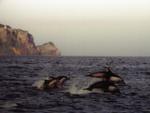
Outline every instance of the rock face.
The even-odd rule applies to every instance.
[[[40,55],[47,56],[60,56],[60,50],[59,52],[58,48],[56,48],[55,44],[51,42],[47,43],[46,43],[42,45],[37,46],[38,50],[40,54]]]
[[[0,24],[0,56],[19,56],[36,55],[48,55],[53,56],[58,54],[56,50],[56,53],[54,53],[54,48],[56,49],[55,45],[53,43],[53,46],[49,44],[50,45],[45,47],[41,49],[40,48],[41,46],[36,47],[35,42],[34,44],[33,36],[29,33],[26,31],[19,29],[13,29],[9,26],[8,25],[4,25]],[[43,52],[44,50],[48,53]],[[47,47],[49,48],[46,48]]]

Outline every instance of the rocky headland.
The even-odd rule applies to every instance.
[[[39,46],[34,43],[34,39],[32,35],[27,31],[20,29],[16,29],[9,27],[11,26],[0,24],[0,56],[33,56],[37,55],[48,56],[60,56],[60,52],[58,48],[56,47],[54,43],[50,42],[44,44]]]
[[[56,47],[54,43],[50,42],[40,45],[38,45],[37,48],[39,52],[40,55],[47,56],[60,56],[60,52],[58,48]]]

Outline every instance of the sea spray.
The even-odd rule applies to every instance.
[[[86,94],[90,92],[87,90],[81,89],[83,88],[80,89],[77,85],[77,81],[73,83],[72,83],[70,87],[69,88],[69,93],[72,94],[77,94],[81,95],[82,94]]]
[[[75,94],[82,95],[87,94],[92,92],[84,89],[88,88],[86,87],[90,87],[88,86],[95,82],[100,81],[98,79],[94,78],[86,78],[82,79],[80,78],[76,78],[74,79],[73,80],[70,85],[68,92],[71,94]],[[97,90],[96,92],[98,92]]]
[[[43,87],[45,80],[48,80],[49,77],[41,77],[40,79],[38,78],[40,80],[36,80],[32,85],[32,87],[34,87],[38,89],[43,90],[44,85]]]
[[[11,101],[6,101],[8,102],[0,103],[0,108],[8,108],[17,107],[17,104],[15,102]]]

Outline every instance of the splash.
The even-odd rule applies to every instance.
[[[32,87],[34,87],[38,89],[42,90],[44,86],[43,87],[44,81],[45,80],[37,80],[39,81],[34,81],[36,82],[32,84]]]
[[[69,93],[72,94],[79,94],[77,95],[87,94],[91,92],[87,90],[84,90],[82,87],[81,89],[78,87],[77,87],[76,83],[73,83],[69,88]]]
[[[45,80],[48,80],[50,78],[48,77],[44,77],[36,81],[32,84],[32,87],[36,88],[40,90],[43,90],[44,85],[43,87]]]
[[[99,80],[95,79],[89,79],[82,81],[80,77],[79,79],[74,79],[71,84],[68,91],[71,95],[72,94],[83,95],[91,93],[100,93],[103,91],[99,90],[95,90],[91,91],[85,90],[88,86],[89,88],[89,85]]]
[[[17,104],[13,102],[7,101],[9,102],[2,103],[4,104],[0,103],[0,108],[8,108],[17,107]]]

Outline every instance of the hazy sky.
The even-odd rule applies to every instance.
[[[9,25],[15,28],[20,28],[29,31],[34,37],[36,44],[41,44],[50,41],[54,42],[61,51],[62,55],[81,56],[150,56],[150,0],[0,0],[0,23]]]

